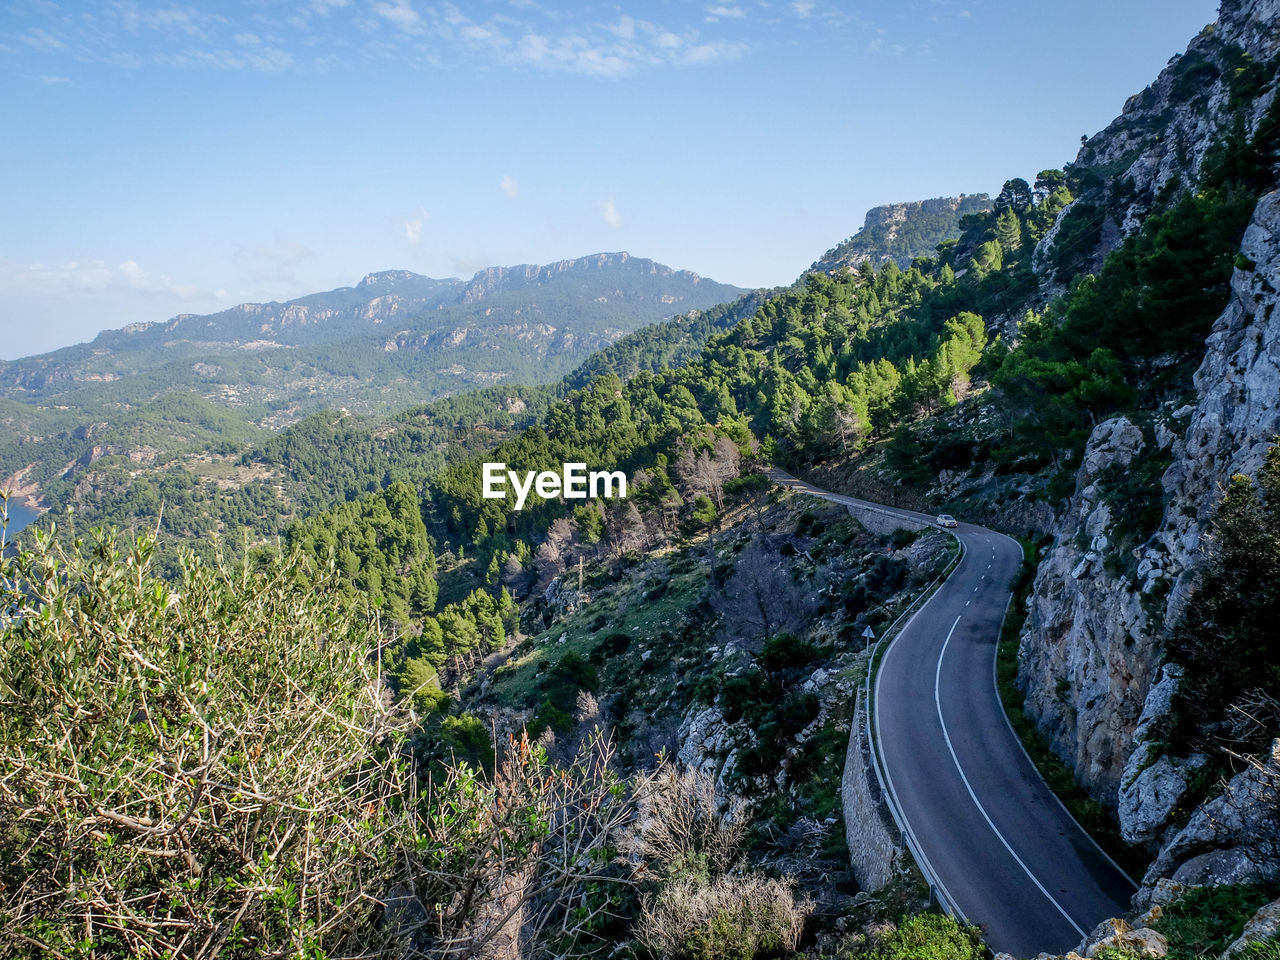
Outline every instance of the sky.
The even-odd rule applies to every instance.
[[[353,285],[367,272],[403,268],[436,277],[469,276],[482,266],[539,263],[619,249],[746,288],[789,283],[822,253],[860,228],[866,209],[881,203],[999,190],[1006,179],[1061,166],[1217,14],[1214,0],[1083,0],[1054,4],[1007,0],[746,0],[578,4],[549,0],[438,3],[420,0],[226,0],[220,3],[119,0],[88,4],[0,0],[0,358],[11,359],[90,339],[102,329]]]

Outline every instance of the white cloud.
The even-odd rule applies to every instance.
[[[610,198],[601,205],[602,218],[607,226],[616,229],[622,225],[622,219],[616,208],[615,200]]]
[[[406,239],[411,245],[417,245],[421,239],[424,224],[428,217],[427,213],[420,208],[417,215],[414,219],[407,221],[404,225],[404,231]]]
[[[618,22],[608,27],[609,31],[624,40],[630,40],[634,39],[636,26],[635,21],[631,16],[623,14],[620,18]]]
[[[395,0],[391,2],[380,0],[373,7],[375,14],[409,32],[415,32],[421,28],[422,16],[413,8],[411,0]]]
[[[54,75],[45,75],[40,78],[42,83],[49,85],[69,84],[71,81],[69,77]]]
[[[66,49],[66,44],[57,37],[42,28],[32,27],[25,32],[21,38],[24,43],[38,50],[50,52]]]
[[[606,16],[589,8],[520,1],[487,6],[422,0],[303,0],[251,5],[251,10],[210,7],[185,0],[116,0],[100,12],[58,15],[33,5],[30,21],[12,35],[25,50],[137,70],[153,64],[182,68],[268,72],[320,72],[359,57],[433,67],[513,66],[602,77],[618,77],[646,69],[714,64],[745,55],[750,49],[712,27],[693,23],[688,14],[700,11],[711,24],[750,16],[755,9],[743,0],[715,0],[679,12],[682,19],[662,24],[614,10]],[[47,67],[29,72],[32,77],[60,72]],[[794,0],[794,5],[821,8],[814,0]]]
[[[499,185],[502,192],[512,199],[515,199],[518,195],[519,189],[518,184],[509,174],[503,174]]]
[[[127,260],[113,267],[99,259],[69,261],[59,266],[49,266],[38,262],[21,265],[0,262],[0,290],[43,296],[53,296],[71,294],[94,297],[126,291],[169,296],[184,300],[201,300],[211,298],[208,292],[194,285],[175,282],[167,276],[150,274],[134,260]]]
[[[705,65],[720,61],[735,60],[741,58],[748,50],[745,44],[733,42],[719,42],[698,44],[690,47],[681,55],[680,62],[686,65]]]
[[[796,15],[802,18],[806,18],[811,15],[815,7],[813,0],[793,0],[791,6]]]

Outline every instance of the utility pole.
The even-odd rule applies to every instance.
[[[583,557],[580,555],[578,563],[578,590],[580,591],[583,589],[584,579]]]

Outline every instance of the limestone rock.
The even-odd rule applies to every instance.
[[[563,583],[558,577],[550,582],[544,593],[544,598],[550,607],[563,614],[570,614],[577,610],[584,602],[584,598],[579,592]]]
[[[1148,692],[1133,738],[1135,749],[1126,762],[1118,797],[1118,816],[1124,840],[1132,844],[1149,843],[1161,835],[1186,792],[1190,774],[1204,765],[1206,758],[1198,754],[1184,759],[1163,755],[1154,757],[1157,747],[1150,741],[1155,724],[1168,713],[1183,671],[1179,665],[1164,664],[1160,680]]]
[[[1111,507],[1103,500],[1098,480],[1104,473],[1127,467],[1147,444],[1140,428],[1122,416],[1099,424],[1090,436],[1076,477],[1076,491],[1055,528],[1056,542],[1040,565],[1029,602],[1029,613],[1020,642],[1019,682],[1027,696],[1027,709],[1057,753],[1074,768],[1083,785],[1102,802],[1114,806],[1124,764],[1132,750],[1132,739],[1146,696],[1158,670],[1158,653],[1149,637],[1147,614],[1131,582],[1110,572],[1103,557],[1113,539]],[[1088,538],[1088,550],[1079,547],[1080,534]]]
[[[1257,911],[1243,929],[1241,936],[1232,943],[1223,954],[1221,960],[1228,960],[1243,953],[1250,944],[1258,941],[1280,938],[1280,899],[1265,905]]]
[[[1264,763],[1247,769],[1233,777],[1221,794],[1197,808],[1185,826],[1166,842],[1147,872],[1137,902],[1153,900],[1159,880],[1166,879],[1186,885],[1211,885],[1274,882],[1280,878],[1280,820],[1275,811],[1280,799],[1280,739],[1276,739]]]
[[[1116,950],[1147,957],[1165,957],[1168,953],[1168,941],[1164,935],[1148,927],[1132,927],[1123,919],[1112,919],[1102,926],[1109,926],[1111,932],[1097,940],[1091,937],[1086,949],[1085,958],[1096,958],[1103,950]]]

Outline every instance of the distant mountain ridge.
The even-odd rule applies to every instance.
[[[961,236],[960,219],[966,215],[990,211],[993,203],[987,194],[979,193],[876,206],[867,212],[863,227],[854,235],[830,250],[810,267],[811,271],[830,273],[857,267],[866,261],[878,266],[892,260],[905,269],[916,257],[933,255],[939,243]]]
[[[323,393],[325,402],[365,408],[381,399],[362,397],[360,389],[344,389],[339,396],[313,382],[295,399],[290,377],[350,378],[353,359],[364,358],[359,375],[378,382],[383,372],[400,378],[411,371],[379,371],[378,356],[414,347],[419,350],[486,349],[491,353],[433,366],[431,374],[453,369],[456,382],[397,397],[396,401],[422,401],[464,386],[526,373],[521,366],[531,358],[554,362],[548,371],[531,371],[534,380],[549,380],[566,373],[589,354],[633,330],[681,312],[735,299],[745,291],[620,251],[540,265],[493,267],[478,272],[469,280],[431,278],[400,269],[368,274],[356,285],[308,295],[285,302],[246,303],[209,315],[182,314],[166,320],[102,332],[91,342],[0,365],[0,396],[21,400],[49,400],[88,385],[110,383],[134,400],[154,398],[157,389],[191,380],[236,387],[266,378],[273,386],[239,401],[277,403],[284,397],[304,402]],[[526,345],[519,357],[506,349],[513,337]],[[128,390],[120,382],[158,377],[162,383],[135,382],[136,390]]]
[[[281,302],[245,303],[211,315],[188,315],[101,332],[93,341],[0,365],[0,486],[29,489],[31,495],[73,482],[83,469],[109,457],[131,464],[129,470],[165,466],[177,455],[232,449],[325,408],[380,416],[474,388],[500,384],[550,384],[569,373],[592,354],[645,326],[738,299],[746,291],[619,251],[546,264],[488,268],[466,279],[434,279],[400,269],[366,274],[358,284]]]

